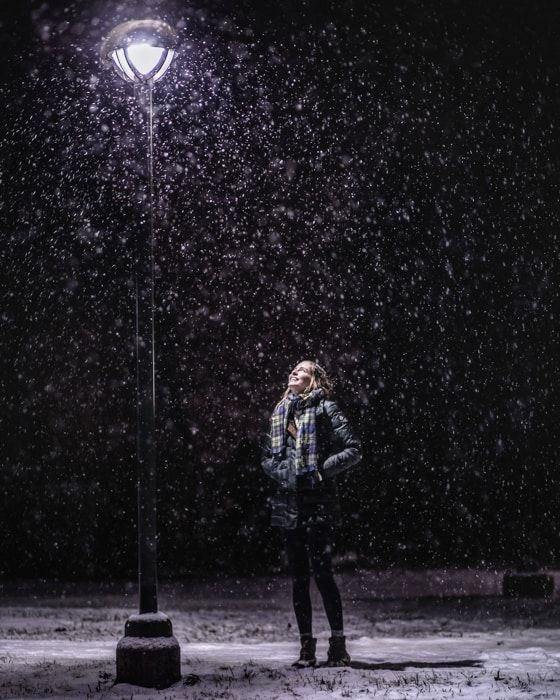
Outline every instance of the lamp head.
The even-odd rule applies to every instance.
[[[170,25],[160,20],[134,20],[120,24],[112,30],[103,42],[100,51],[102,61],[107,65],[112,65],[120,76],[128,82],[137,83],[154,83],[161,79],[169,67],[173,58],[177,41],[177,35]]]

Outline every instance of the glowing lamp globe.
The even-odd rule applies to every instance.
[[[128,82],[135,83],[154,83],[160,80],[167,71],[174,57],[177,40],[177,33],[166,23],[159,20],[136,20],[123,23],[114,28],[104,41],[101,47],[101,58],[107,64],[112,64],[119,75]]]

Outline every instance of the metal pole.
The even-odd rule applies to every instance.
[[[173,634],[172,623],[168,616],[158,611],[157,592],[157,510],[155,411],[154,252],[153,106],[152,99],[153,82],[143,79],[135,69],[135,97],[140,107],[140,133],[147,135],[147,168],[139,194],[141,219],[136,238],[135,271],[136,311],[137,426],[138,496],[138,546],[139,614],[133,614],[126,620],[124,634],[117,644],[116,655],[117,683],[128,683],[145,687],[163,689],[181,680],[180,646]],[[147,20],[127,22],[115,29],[116,35],[108,37],[102,49],[102,57],[114,59],[113,53],[120,49],[121,34],[128,37],[125,46],[132,40],[134,31],[152,29],[159,38],[162,32],[175,40],[175,32],[165,23]],[[123,70],[119,62],[119,73],[130,79],[130,73]]]
[[[153,188],[153,122],[152,83],[148,83],[137,87],[137,96],[145,108],[147,135],[147,185],[143,194],[142,226],[137,239],[136,266],[136,347],[137,369],[137,447],[138,469],[138,563],[139,585],[139,614],[157,612],[157,508],[155,416],[155,363],[154,340],[154,237]]]

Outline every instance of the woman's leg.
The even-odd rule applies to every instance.
[[[343,627],[343,618],[341,597],[332,572],[332,553],[334,546],[334,528],[329,526],[317,526],[311,528],[308,539],[315,580],[322,597],[325,609],[331,630],[327,660],[327,666],[346,666],[350,664],[351,660],[346,648]]]
[[[316,525],[309,527],[308,535],[309,551],[312,563],[314,578],[322,598],[325,610],[333,636],[343,636],[343,615],[341,598],[339,590],[334,578],[332,567],[332,555],[335,537],[334,527],[327,525]]]
[[[312,609],[310,595],[310,578],[309,557],[306,542],[306,528],[297,528],[292,530],[285,530],[285,540],[290,574],[292,578],[292,585],[293,605],[300,635],[312,637]]]

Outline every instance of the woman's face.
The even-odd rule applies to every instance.
[[[310,385],[312,378],[312,368],[310,364],[311,363],[303,362],[299,364],[290,372],[288,380],[288,388],[293,392],[299,394],[305,391]]]

